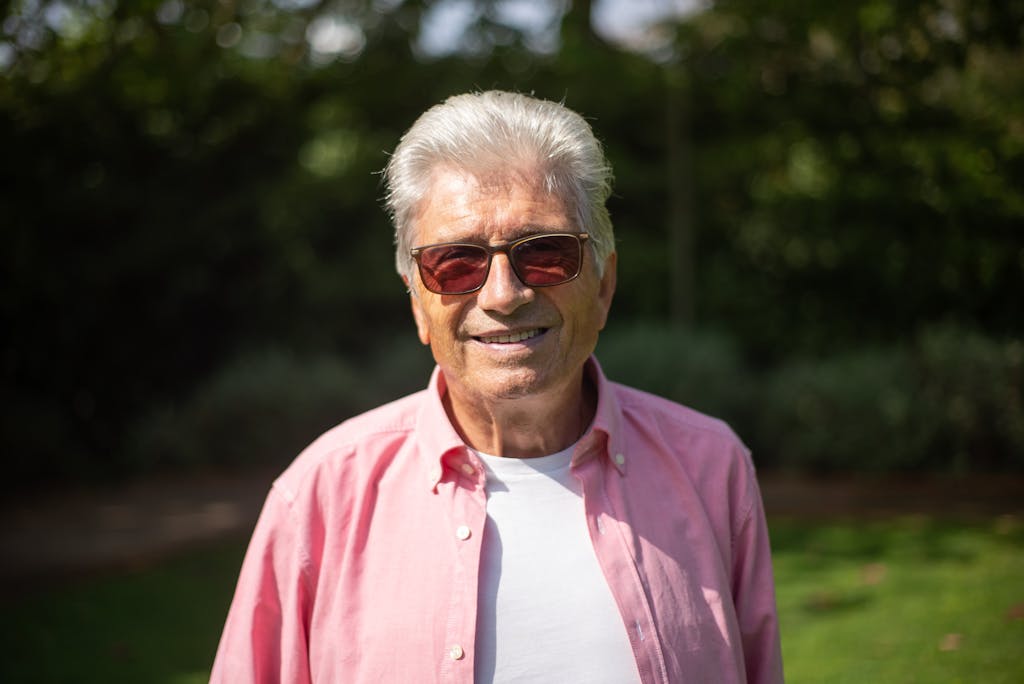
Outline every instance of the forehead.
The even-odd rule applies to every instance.
[[[463,240],[493,242],[507,241],[536,232],[570,230],[573,226],[564,201],[557,195],[547,190],[539,176],[519,173],[483,177],[448,169],[439,169],[434,172],[429,188],[415,220],[416,232],[414,245]]]

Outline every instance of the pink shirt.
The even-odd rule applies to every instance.
[[[452,427],[440,400],[445,390],[444,376],[435,369],[429,388],[340,424],[309,446],[273,485],[250,543],[213,667],[211,682],[472,682],[480,552],[486,518],[484,470]],[[755,474],[748,451],[725,424],[663,399],[607,381],[593,358],[587,368],[598,385],[599,399],[595,420],[574,451],[572,471],[582,484],[587,524],[596,555],[623,618],[642,682],[782,682],[782,668],[768,536]]]

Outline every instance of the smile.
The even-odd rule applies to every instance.
[[[538,328],[502,335],[479,337],[474,338],[486,344],[508,344],[521,342],[536,337],[542,333],[544,329]]]

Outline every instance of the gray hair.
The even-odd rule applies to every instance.
[[[386,207],[395,228],[396,268],[401,275],[411,280],[414,266],[409,251],[412,247],[415,216],[431,186],[433,171],[441,165],[468,172],[479,177],[525,174],[542,182],[546,190],[561,198],[570,214],[575,216],[580,229],[590,234],[598,270],[602,271],[606,259],[614,250],[613,228],[605,203],[611,192],[612,171],[590,126],[580,115],[561,104],[510,92],[489,91],[453,96],[423,113],[403,136],[384,170]]]

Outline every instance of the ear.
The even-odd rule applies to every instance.
[[[604,329],[612,302],[616,286],[617,276],[616,270],[617,262],[617,252],[612,252],[606,259],[603,274],[600,281],[597,299],[600,310],[600,329]]]
[[[410,297],[410,303],[417,329],[418,336],[422,344],[426,346],[430,346],[429,326],[427,322],[427,317],[423,310],[419,295],[414,289],[415,285],[410,282],[408,277],[402,276],[403,281],[405,284]]]

